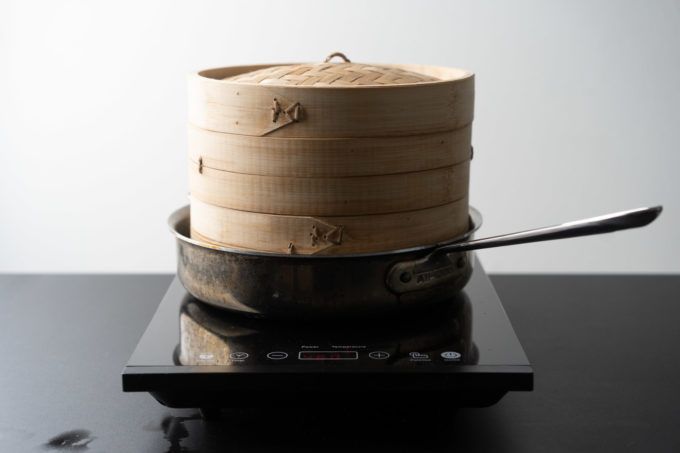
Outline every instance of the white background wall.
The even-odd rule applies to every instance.
[[[355,61],[420,63],[464,67],[477,73],[472,202],[486,215],[482,236],[651,204],[664,203],[666,210],[658,222],[645,229],[597,237],[482,251],[482,260],[492,272],[680,272],[680,238],[680,2],[671,0],[639,1],[349,1],[191,1],[3,0],[0,4],[0,272],[171,272],[174,267],[174,244],[164,222],[169,212],[186,202],[186,73],[202,68],[249,63],[320,60],[332,51],[342,50]]]

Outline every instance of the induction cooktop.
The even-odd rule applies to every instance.
[[[243,316],[204,304],[187,293],[178,279],[174,279],[122,373],[123,390],[127,392],[148,392],[166,406],[210,409],[234,407],[338,405],[421,405],[440,404],[481,407],[495,404],[509,391],[530,391],[533,387],[533,371],[489,278],[477,260],[472,278],[464,290],[438,305],[396,317],[328,322],[266,320]]]

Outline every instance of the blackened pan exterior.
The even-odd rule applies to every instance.
[[[421,278],[436,279],[437,285],[424,285],[423,289],[398,293],[387,285],[387,274],[394,264],[426,257],[441,244],[413,249],[383,253],[346,256],[312,256],[271,254],[216,247],[189,238],[189,209],[185,207],[173,213],[169,220],[170,227],[177,239],[177,274],[188,292],[201,301],[226,309],[256,316],[284,318],[329,318],[390,314],[443,301],[462,289],[471,277],[472,267],[469,252],[446,253],[420,274]],[[469,239],[482,222],[477,211],[471,210],[469,232],[451,242]]]

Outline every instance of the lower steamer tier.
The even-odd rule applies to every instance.
[[[300,324],[265,321],[246,317],[208,306],[188,295],[178,280],[174,280],[123,372],[123,390],[127,392],[149,392],[161,403],[169,407],[214,409],[235,407],[292,406],[410,406],[440,404],[459,407],[484,407],[496,403],[509,391],[528,391],[533,389],[533,371],[489,279],[481,266],[477,265],[471,281],[464,291],[431,310],[412,313],[407,317],[353,321],[340,324]]]
[[[190,202],[191,234],[196,239],[218,245],[269,252],[310,255],[315,254],[331,255],[342,254],[370,253],[402,249],[447,241],[466,232],[469,226],[467,197],[441,206],[408,212],[355,216],[319,217],[276,215],[236,210],[213,205],[192,197]]]

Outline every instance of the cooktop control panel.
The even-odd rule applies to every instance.
[[[186,354],[180,354],[178,361],[183,365],[227,365],[231,366],[246,365],[267,365],[304,363],[324,365],[340,363],[344,366],[359,363],[366,365],[392,365],[396,363],[409,364],[442,364],[451,365],[467,363],[474,363],[476,350],[473,344],[468,352],[459,346],[456,350],[449,348],[439,348],[435,350],[402,350],[392,347],[381,347],[353,346],[351,350],[344,346],[314,346],[304,345],[297,349],[291,348],[278,348],[274,347],[267,351],[255,352],[251,349],[234,350],[225,354],[208,351],[198,352],[193,358]]]

